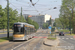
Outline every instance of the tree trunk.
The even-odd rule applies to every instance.
[[[3,31],[2,32],[4,33],[4,26],[2,22],[2,29]]]
[[[74,15],[73,9],[72,7],[72,20],[73,32],[75,35],[75,27],[74,18],[73,13]]]

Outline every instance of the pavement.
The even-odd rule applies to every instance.
[[[52,46],[57,47],[59,43],[58,36],[56,40],[50,40],[46,38],[45,39],[43,43],[44,45],[48,46]]]

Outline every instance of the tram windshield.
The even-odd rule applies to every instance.
[[[22,28],[20,24],[15,24],[14,27],[14,34],[23,34],[24,31],[22,30],[24,30],[23,27]]]

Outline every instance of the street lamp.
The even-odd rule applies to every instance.
[[[8,18],[7,23],[7,38],[9,38],[9,0],[7,0],[7,20]]]
[[[71,20],[70,22],[71,18],[70,16],[69,18],[69,25],[70,35],[71,33]]]

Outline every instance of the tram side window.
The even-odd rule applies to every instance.
[[[32,29],[32,34],[33,32],[33,27]]]
[[[32,34],[32,29],[30,27],[30,34]]]
[[[25,35],[27,35],[27,27],[25,27]]]
[[[31,35],[32,33],[32,27],[31,29]]]
[[[27,34],[27,36],[29,32],[28,31],[29,31],[27,26]]]
[[[32,34],[33,32],[33,27],[32,29]]]
[[[28,26],[28,31],[29,29],[28,34],[30,34],[30,28]]]
[[[32,33],[32,27],[31,29],[31,35]]]

